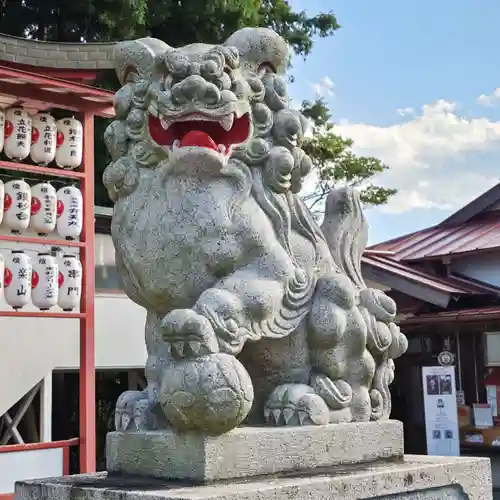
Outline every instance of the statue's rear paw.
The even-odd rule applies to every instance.
[[[148,401],[148,395],[146,391],[134,391],[130,390],[121,394],[116,403],[115,416],[115,428],[117,431],[140,430],[144,428],[148,419],[148,414],[150,411],[150,405]]]
[[[165,316],[161,323],[162,333],[163,339],[166,343],[172,357],[177,360],[181,359],[197,357],[216,353],[219,351],[217,339],[211,324],[208,319],[190,309],[179,309],[171,312]]]
[[[283,426],[314,425],[323,425],[329,423],[330,411],[326,403],[321,397],[317,395],[312,387],[302,384],[285,384],[276,388],[271,394],[264,408],[264,416],[267,423],[271,425]]]

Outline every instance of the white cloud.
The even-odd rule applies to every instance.
[[[334,87],[334,83],[328,76],[324,76],[319,82],[310,84],[311,88],[313,89],[317,96],[323,97],[326,96],[331,96],[335,93],[333,91]]]
[[[399,108],[395,111],[401,116],[405,116],[410,115],[414,113],[414,109],[411,107],[406,107],[404,108]]]
[[[388,187],[398,188],[399,192],[382,210],[394,213],[408,212],[417,209],[456,210],[496,183],[500,172],[496,164],[500,148],[500,123],[481,117],[467,119],[458,115],[455,102],[440,100],[432,104],[424,105],[418,115],[409,117],[404,122],[384,127],[362,123],[345,123],[336,127],[337,133],[353,139],[355,152],[364,155],[376,156],[391,167],[389,171],[382,174],[376,181]]]
[[[490,107],[494,105],[496,103],[500,101],[500,88],[496,88],[491,94],[484,94],[480,95],[477,99],[478,104],[482,105],[483,106]]]

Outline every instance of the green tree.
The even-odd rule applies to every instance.
[[[335,134],[335,127],[331,122],[331,116],[323,98],[319,97],[314,102],[304,101],[301,107],[302,112],[312,123],[312,136],[304,142],[303,148],[313,160],[316,172],[317,180],[312,192],[304,195],[304,199],[313,212],[323,212],[319,208],[333,186],[339,182],[361,188],[361,200],[369,206],[385,204],[391,196],[395,194],[396,190],[375,185],[371,180],[375,175],[388,170],[388,166],[375,157],[356,156],[352,150],[353,141]]]
[[[312,49],[315,38],[332,36],[339,27],[335,15],[331,12],[324,12],[310,17],[306,12],[295,11],[288,0],[50,0],[0,0],[0,32],[17,36],[49,41],[74,42],[84,41],[91,42],[130,39],[148,35],[161,39],[173,47],[195,42],[218,43],[243,26],[267,26],[273,28],[289,42],[295,54],[306,57]],[[311,205],[316,206],[335,182],[346,182],[364,186],[372,175],[388,168],[373,158],[356,157],[351,150],[352,141],[335,136],[333,126],[329,124],[330,115],[324,101],[320,99],[312,103],[304,103],[303,110],[314,123],[314,135],[305,146],[318,170],[319,181],[314,193],[307,196]],[[109,200],[100,180],[103,171],[109,160],[101,138],[107,123],[104,119],[96,122],[96,203],[109,206]],[[388,190],[368,184],[362,193],[366,202],[373,204],[385,203],[394,190]],[[102,88],[115,89],[118,84],[113,74],[105,74],[98,83]]]

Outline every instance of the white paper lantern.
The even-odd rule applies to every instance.
[[[4,137],[4,152],[10,159],[23,160],[29,156],[31,143],[31,119],[26,111],[22,108],[17,107],[8,109],[5,114]]]
[[[3,222],[13,233],[18,234],[28,228],[30,220],[31,202],[31,189],[28,183],[21,179],[6,182],[4,188],[4,213]]]
[[[75,169],[81,165],[83,150],[83,127],[80,121],[77,120],[73,117],[69,118],[64,118],[57,121],[57,146],[55,159],[58,166],[65,169]]]
[[[31,294],[31,287],[32,269],[31,258],[21,250],[13,250],[10,255],[6,258],[4,280],[5,299],[8,304],[15,309],[20,309],[30,302]]]
[[[57,194],[55,188],[49,183],[44,182],[34,185],[31,189],[31,214],[29,227],[39,234],[39,236],[45,236],[53,231],[56,227],[57,213]]]
[[[4,213],[4,204],[5,190],[5,186],[3,182],[3,181],[0,180],[0,224],[1,224],[3,219]]]
[[[56,151],[56,142],[57,128],[55,118],[47,113],[37,113],[32,120],[32,136],[30,152],[31,159],[37,164],[46,165],[54,160]]]
[[[82,275],[83,275],[81,263],[77,257],[69,254],[70,255],[63,255],[61,263],[59,266],[59,288],[58,305],[65,311],[71,311],[79,306],[82,292]]]
[[[5,114],[3,110],[0,110],[0,153],[3,149],[4,144],[5,124]]]
[[[32,277],[32,302],[39,310],[47,310],[56,305],[58,301],[59,285],[59,272],[56,258],[48,253],[39,253],[33,262]]]
[[[2,298],[4,294],[4,285],[5,267],[5,261],[4,256],[0,254],[0,298]]]
[[[57,190],[57,230],[60,235],[68,240],[73,240],[79,237],[82,231],[83,223],[83,198],[80,189],[74,186],[67,186]]]

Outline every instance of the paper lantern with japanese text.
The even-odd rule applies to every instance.
[[[3,149],[4,144],[5,124],[5,115],[4,111],[0,109],[0,153]]]
[[[65,169],[75,169],[81,166],[83,150],[83,127],[80,121],[77,120],[73,117],[69,118],[64,118],[57,121],[57,145],[55,159],[58,166]]]
[[[4,204],[5,190],[5,186],[3,182],[3,181],[0,180],[0,224],[2,223],[4,214]]]
[[[4,215],[3,222],[14,234],[18,234],[28,228],[30,220],[31,202],[31,189],[28,183],[21,179],[8,181],[4,186]]]
[[[40,310],[47,310],[56,305],[58,301],[59,285],[59,275],[58,266],[56,258],[49,253],[39,253],[37,257],[33,260],[32,279],[32,295],[31,299],[33,304]]]
[[[5,261],[4,256],[0,254],[0,298],[2,298],[4,294],[4,285],[5,267]]]
[[[83,225],[83,199],[81,191],[75,186],[66,186],[57,190],[57,231],[62,237],[68,240],[73,240],[79,237],[81,233]]]
[[[17,310],[25,306],[30,302],[31,296],[32,265],[30,256],[25,253],[21,250],[13,250],[7,257],[5,262],[4,281],[4,287],[5,299],[8,305]]]
[[[42,182],[31,187],[31,214],[29,227],[40,236],[45,236],[53,231],[56,227],[57,215],[57,194],[55,189],[50,183]]]
[[[16,107],[7,109],[5,114],[4,137],[4,152],[10,159],[23,160],[29,156],[31,143],[31,119],[28,114],[23,108]]]
[[[67,254],[63,256],[59,266],[59,288],[58,305],[66,312],[71,311],[79,306],[81,297],[82,287],[82,265],[78,258],[75,255]]]
[[[47,113],[37,113],[32,120],[32,129],[30,155],[33,162],[43,165],[47,165],[54,160],[56,151],[56,138],[57,128],[55,118]]]

